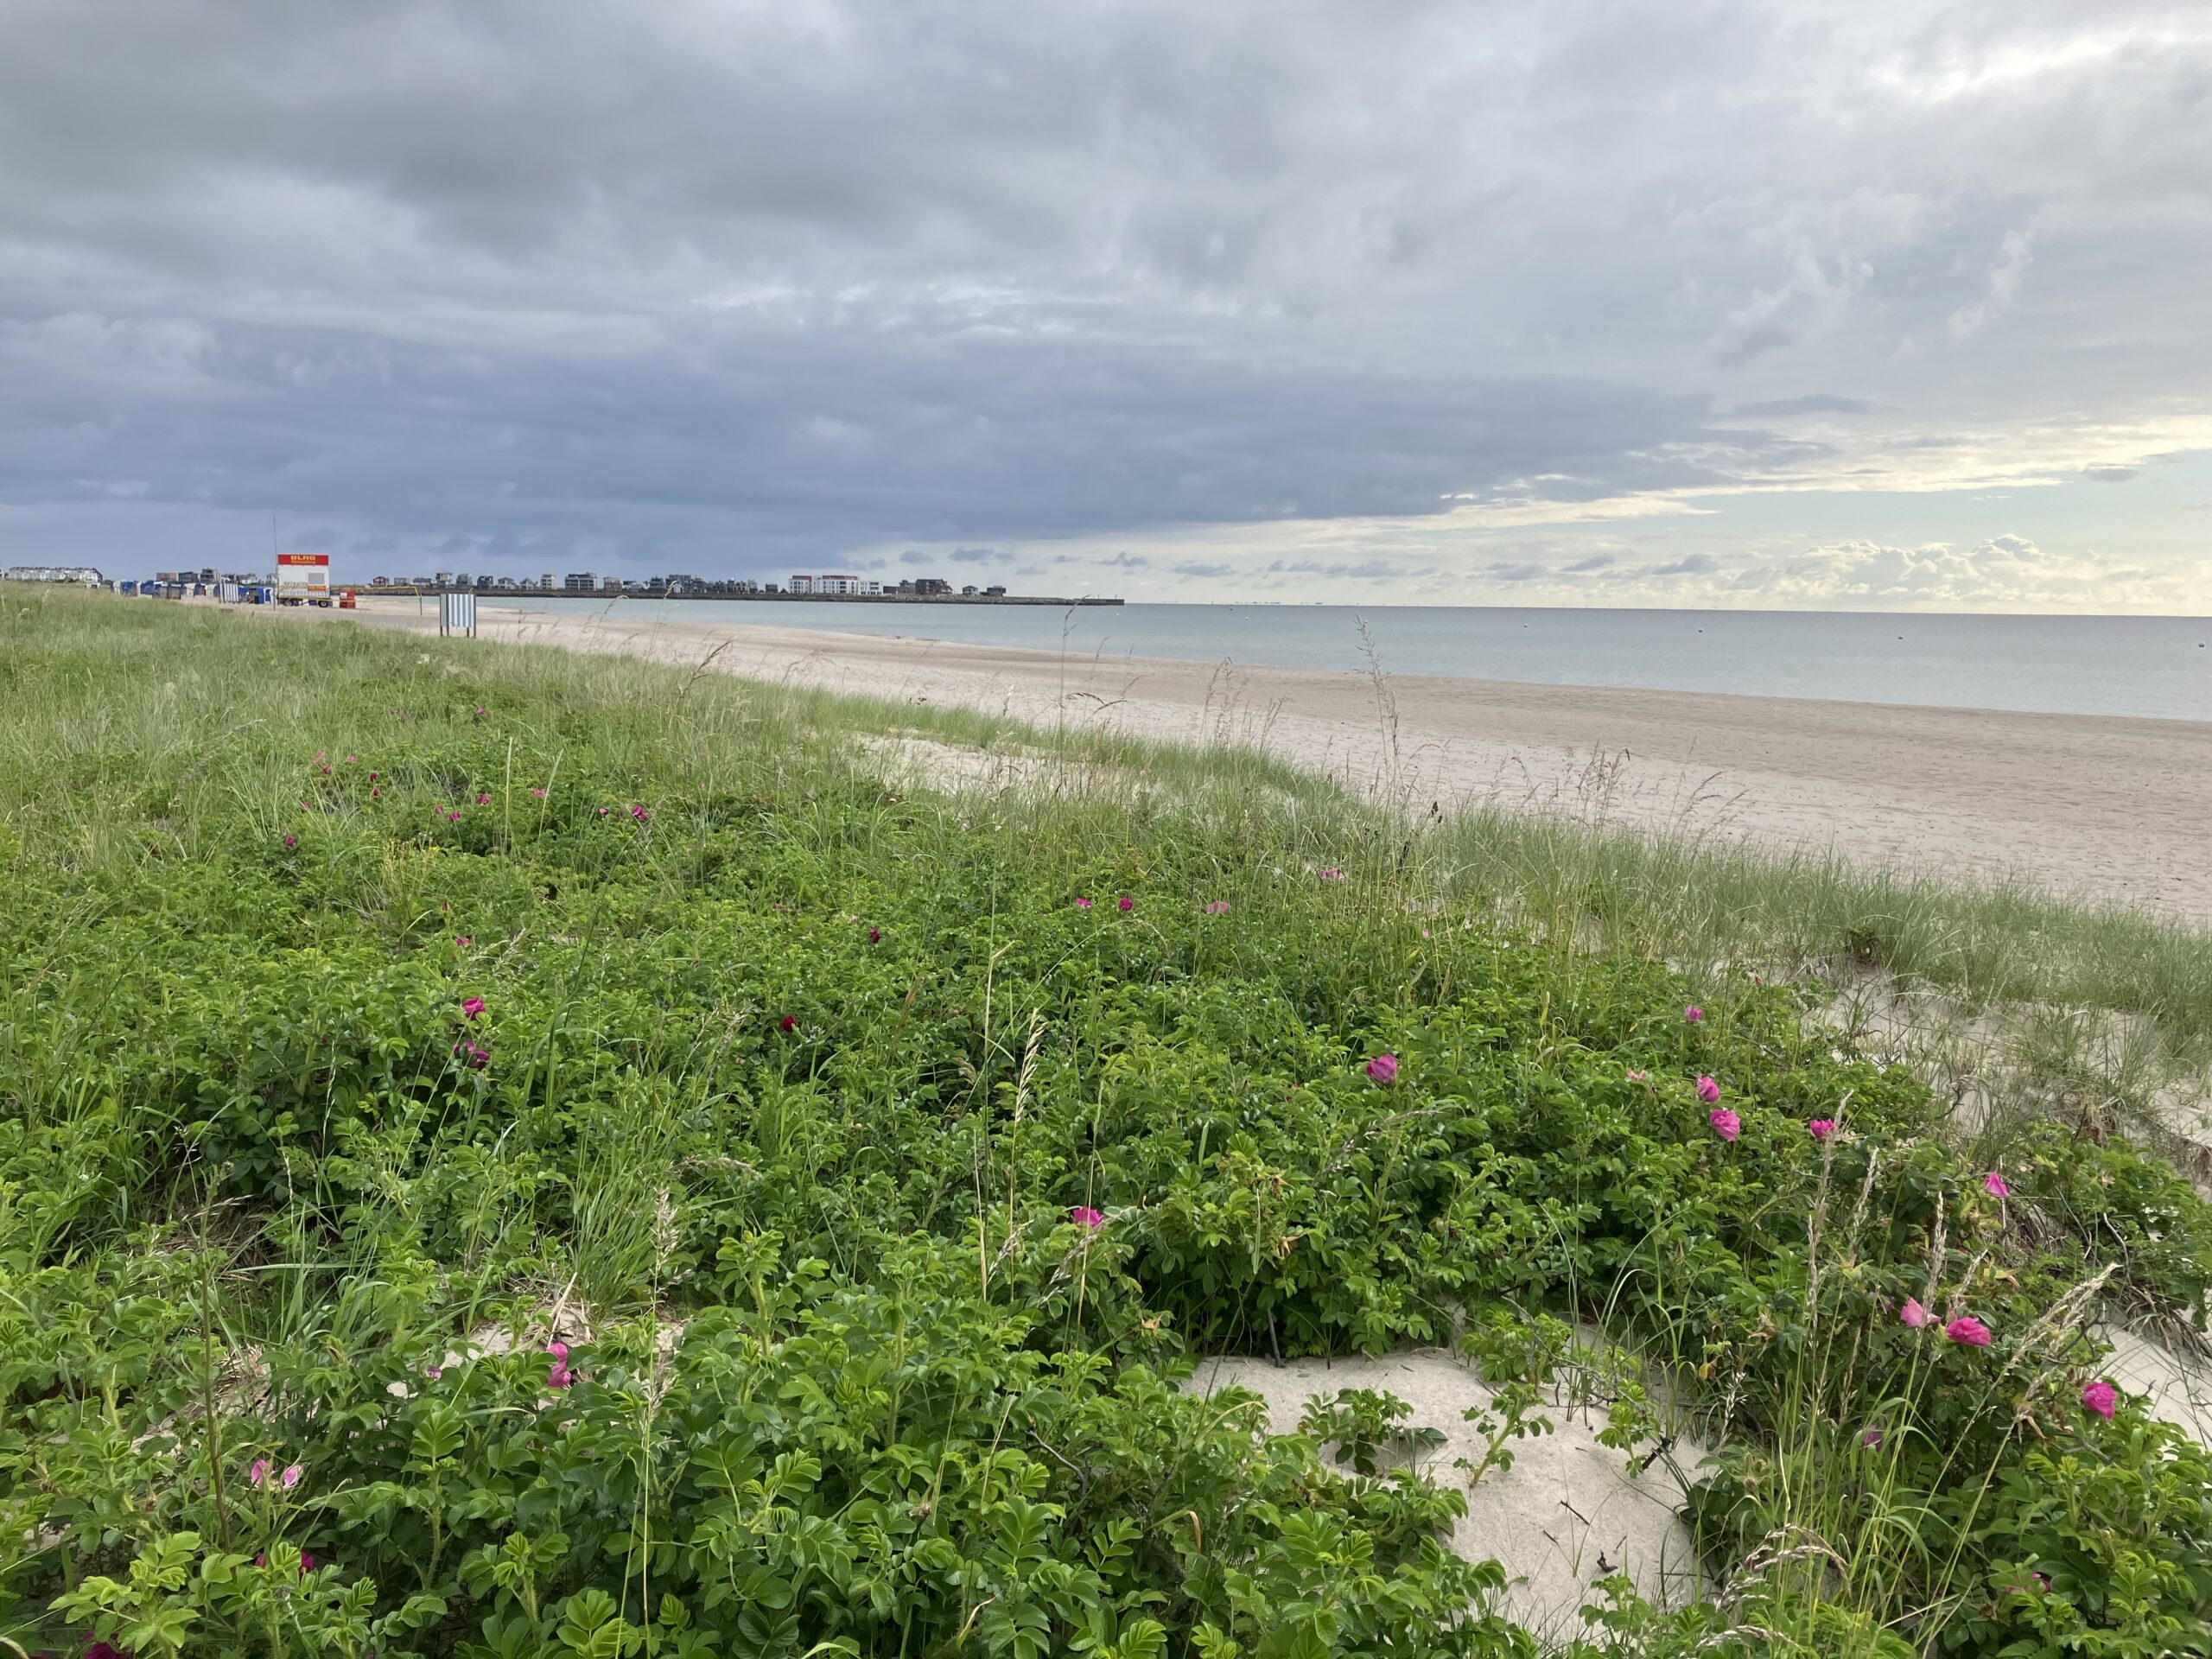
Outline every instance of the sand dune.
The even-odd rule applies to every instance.
[[[481,636],[712,664],[720,672],[1001,712],[1040,724],[1107,725],[1161,740],[1243,743],[1418,807],[1497,804],[1676,833],[1839,855],[1857,862],[1984,879],[2019,876],[2072,895],[2212,919],[2212,724],[1406,677],[1118,658],[1064,659],[1053,652],[734,623],[710,604],[676,620],[650,620],[618,604],[600,613],[481,607]],[[425,626],[414,601],[368,601],[359,618],[382,626]]]

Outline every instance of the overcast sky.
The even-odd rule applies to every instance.
[[[0,563],[86,558],[124,575],[178,564],[266,565],[271,541],[334,550],[338,573],[929,571],[1039,592],[1387,601],[2212,611],[2212,11],[2206,0],[1713,0],[1313,3],[569,0],[7,0],[0,7]]]

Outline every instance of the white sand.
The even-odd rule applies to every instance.
[[[1337,671],[1121,658],[1065,660],[1052,652],[741,624],[711,602],[673,620],[648,620],[614,603],[603,613],[480,607],[480,636],[712,664],[715,671],[927,703],[974,706],[1041,724],[1109,725],[1156,740],[1245,743],[1414,807],[1488,804],[1557,812],[1695,837],[1840,855],[1859,863],[1976,879],[2017,877],[2084,898],[2212,921],[2212,723],[1997,712],[1408,677],[1385,681]],[[366,601],[364,620],[422,627],[414,600]]]
[[[1594,1436],[1604,1418],[1547,1407],[1554,1432],[1506,1442],[1516,1454],[1510,1470],[1487,1472],[1468,1493],[1468,1513],[1453,1527],[1452,1548],[1467,1560],[1497,1559],[1510,1580],[1503,1610],[1513,1620],[1555,1640],[1584,1633],[1577,1610],[1598,1598],[1590,1586],[1615,1571],[1627,1571],[1647,1596],[1678,1603],[1694,1595],[1699,1582],[1691,1541],[1678,1516],[1683,1491],[1675,1472],[1694,1481],[1707,1451],[1692,1441],[1676,1441],[1668,1457],[1632,1475],[1625,1452],[1599,1445]],[[1267,1358],[1223,1357],[1203,1362],[1187,1388],[1204,1395],[1233,1385],[1264,1397],[1272,1433],[1294,1433],[1307,1399],[1345,1389],[1370,1389],[1391,1393],[1414,1408],[1408,1426],[1442,1432],[1446,1443],[1421,1455],[1417,1467],[1441,1485],[1465,1484],[1457,1460],[1479,1463],[1484,1442],[1463,1413],[1486,1405],[1491,1392],[1465,1364],[1441,1351],[1417,1351],[1382,1357],[1294,1360],[1280,1366]]]

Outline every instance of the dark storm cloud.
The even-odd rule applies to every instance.
[[[1469,504],[1536,507],[1680,492],[1877,480],[1910,458],[1910,435],[1851,436],[1891,411],[1945,432],[2028,419],[2124,424],[2205,383],[2202,219],[2166,210],[2207,195],[2200,134],[2209,43],[2196,7],[2131,0],[2088,22],[2061,3],[1854,8],[1847,35],[1820,10],[1748,0],[1643,15],[1581,0],[1362,6],[654,1],[615,10],[575,1],[17,0],[0,34],[0,536],[292,518],[360,550],[431,548],[532,570],[573,546],[603,563],[733,570],[868,549],[1147,536],[1162,528],[1439,518]],[[2128,461],[2084,450],[2066,469],[2103,478]],[[1471,555],[1460,568],[1506,580],[1516,562]],[[1219,559],[1159,560],[1194,580]]]

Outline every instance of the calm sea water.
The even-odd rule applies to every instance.
[[[617,615],[804,627],[1096,654],[1362,671],[1369,664],[1361,625],[1382,667],[1393,673],[1929,705],[2212,721],[2212,619],[1297,606],[1147,605],[1072,609],[887,604],[834,605],[777,601],[613,601]],[[533,597],[486,604],[604,611],[610,601]]]

